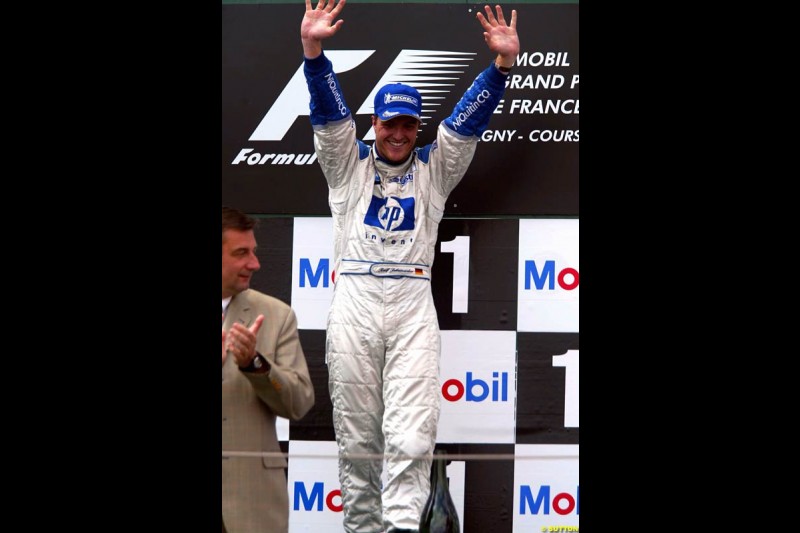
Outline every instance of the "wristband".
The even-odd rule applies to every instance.
[[[495,64],[496,68],[503,74],[507,75],[509,74],[512,67],[505,67]]]

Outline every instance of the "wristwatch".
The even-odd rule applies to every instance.
[[[260,354],[256,352],[256,355],[249,365],[241,370],[245,372],[250,372],[265,373],[270,370],[270,366],[268,361]]]

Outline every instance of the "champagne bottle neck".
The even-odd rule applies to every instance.
[[[436,466],[435,470],[436,474],[436,478],[435,481],[437,490],[442,491],[447,491],[446,459],[440,455],[436,458]]]

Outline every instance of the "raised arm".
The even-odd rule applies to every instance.
[[[301,40],[305,57],[312,60],[322,54],[322,41],[336,34],[344,22],[342,19],[334,21],[344,7],[346,0],[324,0],[319,0],[316,7],[312,9],[310,0],[305,0],[306,9],[304,17],[301,23]]]
[[[476,16],[484,30],[484,38],[490,50],[498,55],[495,62],[500,68],[507,69],[512,68],[520,49],[519,41],[516,28],[517,16],[516,10],[511,11],[511,24],[507,24],[500,6],[495,5],[496,17],[489,5],[485,5],[486,17],[479,11]]]

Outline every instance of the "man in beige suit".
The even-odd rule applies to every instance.
[[[296,315],[290,306],[280,300],[249,288],[251,277],[260,267],[255,251],[257,246],[253,230],[258,221],[234,209],[222,207],[222,304],[223,308],[222,349],[222,530],[231,533],[288,533],[289,505],[286,472],[287,462],[284,457],[258,456],[260,452],[281,452],[276,432],[276,415],[296,421],[303,417],[315,403],[314,391],[299,338]],[[253,456],[229,454],[225,452],[256,452]]]

